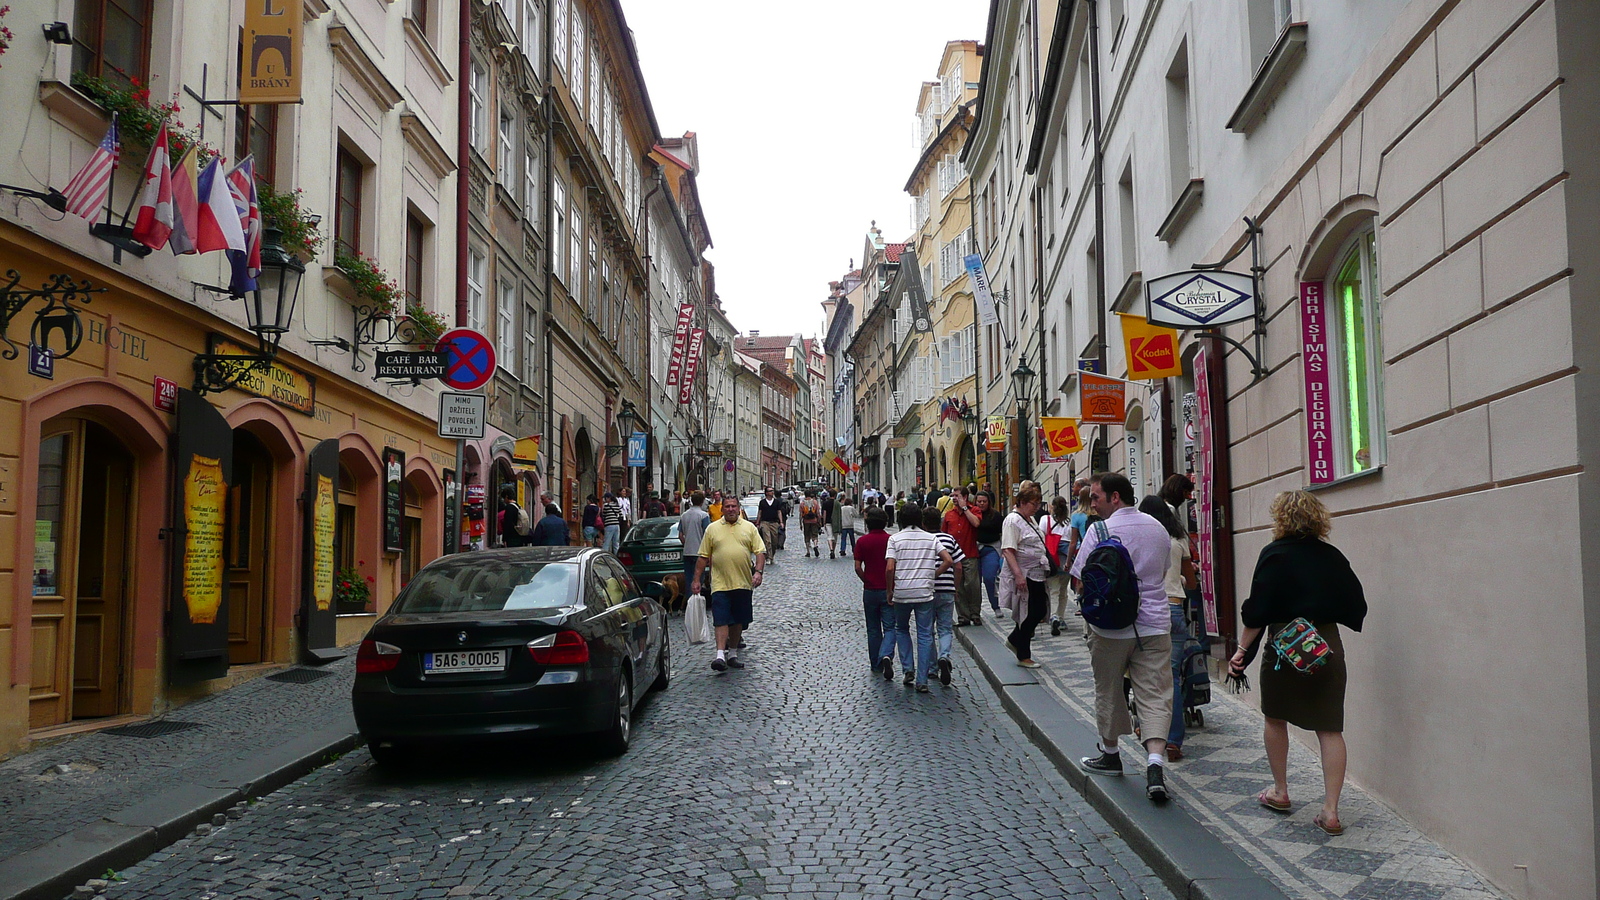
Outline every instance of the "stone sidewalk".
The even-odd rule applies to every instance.
[[[239,803],[278,788],[357,745],[358,737],[348,702],[355,661],[349,658],[320,669],[294,668],[245,683],[145,722],[69,737],[0,763],[0,900],[56,899],[87,880],[133,863],[180,838]]]
[[[1291,896],[1313,900],[1505,900],[1508,896],[1350,781],[1341,796],[1340,815],[1347,831],[1337,838],[1326,835],[1311,822],[1321,805],[1322,781],[1317,755],[1297,741],[1291,741],[1289,784],[1295,810],[1287,816],[1265,810],[1255,801],[1258,793],[1272,784],[1261,736],[1261,715],[1214,682],[1211,703],[1202,708],[1205,727],[1190,729],[1183,744],[1184,758],[1168,767],[1167,782],[1177,802],[1258,872]],[[1042,624],[1033,642],[1034,658],[1044,666],[1030,674],[1092,729],[1094,692],[1081,618],[1072,618],[1061,637],[1050,638],[1048,623]],[[1121,742],[1125,771],[1144,771],[1144,750],[1131,735]],[[983,628],[1002,643],[1011,629],[1011,619],[986,613]],[[1077,755],[1092,755],[1094,747],[1085,745]]]

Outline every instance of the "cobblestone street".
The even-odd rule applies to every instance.
[[[745,670],[713,674],[706,649],[685,644],[680,619],[674,622],[675,681],[640,707],[632,750],[619,759],[596,760],[581,744],[452,747],[408,772],[379,771],[364,748],[255,803],[242,816],[208,834],[189,837],[124,872],[106,895],[114,898],[373,897],[792,897],[1130,898],[1171,896],[1148,868],[1023,737],[958,648],[954,684],[923,696],[869,672],[860,622],[859,589],[848,560],[803,559],[786,552],[758,593]]]

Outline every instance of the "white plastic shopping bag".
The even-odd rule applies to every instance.
[[[705,596],[697,593],[688,598],[685,615],[685,626],[690,644],[701,644],[714,640],[714,631],[707,609]]]

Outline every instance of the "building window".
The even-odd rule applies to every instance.
[[[535,375],[536,371],[537,343],[534,324],[537,320],[533,303],[528,303],[523,306],[523,354],[522,365],[524,382],[531,385],[536,383]]]
[[[1118,183],[1119,210],[1121,245],[1121,259],[1125,278],[1138,270],[1137,257],[1137,234],[1135,226],[1135,201],[1132,165],[1130,159]]]
[[[525,56],[536,71],[539,71],[539,51],[542,40],[539,18],[540,12],[538,0],[523,0],[522,47]]]
[[[468,287],[468,327],[481,332],[484,326],[484,313],[486,282],[486,257],[475,249],[469,249],[468,271],[467,275]]]
[[[276,181],[276,143],[279,119],[277,105],[263,104],[259,105],[241,105],[236,108],[235,149],[235,159],[242,159],[252,155],[254,174],[258,183],[273,185]]]
[[[519,371],[515,363],[515,354],[518,343],[516,339],[515,324],[517,305],[515,283],[508,281],[500,281],[497,300],[497,365],[512,373]]]
[[[568,0],[554,0],[553,29],[554,61],[559,69],[565,74],[567,67],[568,25]]]
[[[486,136],[486,125],[487,71],[475,61],[472,66],[469,87],[469,139],[472,147],[482,152],[485,148]]]
[[[553,219],[549,245],[552,257],[551,264],[555,276],[565,283],[569,285],[566,264],[567,249],[566,236],[566,192],[562,181],[555,177],[552,181],[552,203]]]
[[[148,85],[148,62],[151,37],[151,0],[77,0],[73,37],[73,70],[126,86],[136,80]]]
[[[408,18],[414,22],[418,29],[431,43],[434,39],[434,33],[431,28],[430,5],[430,0],[410,0]]]
[[[1166,111],[1171,198],[1174,204],[1188,187],[1193,171],[1190,148],[1190,99],[1187,46],[1183,44],[1169,67],[1166,80]]]
[[[581,299],[583,290],[581,277],[583,265],[585,230],[584,219],[578,200],[574,197],[570,211],[571,223],[571,240],[569,246],[569,275],[568,284],[574,296]]]
[[[363,214],[363,184],[364,168],[361,162],[352,152],[341,146],[337,151],[335,238],[337,252],[355,255],[361,251],[361,229]]]
[[[1326,287],[1331,351],[1330,379],[1335,407],[1336,475],[1341,476],[1360,473],[1385,463],[1385,432],[1382,411],[1382,364],[1377,260],[1374,233],[1369,229],[1351,240],[1339,257],[1339,263]]]
[[[584,16],[581,7],[573,11],[572,21],[573,25],[572,40],[572,64],[570,70],[570,90],[573,101],[581,117],[585,113],[586,84],[585,73],[587,58],[585,24]]]
[[[406,219],[405,266],[405,291],[408,305],[423,306],[423,286],[425,233],[426,225],[414,214],[408,213]]]
[[[514,116],[502,108],[499,119],[497,173],[500,183],[509,190],[513,190],[516,183],[516,145],[515,136],[516,124]]]
[[[523,180],[523,204],[525,218],[531,222],[539,220],[539,184],[540,170],[536,148],[533,141],[529,140],[525,148]]]
[[[1282,32],[1291,22],[1291,0],[1248,0],[1247,12],[1248,28],[1247,38],[1249,46],[1252,73],[1258,71]]]

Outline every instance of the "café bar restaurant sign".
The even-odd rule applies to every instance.
[[[274,361],[267,369],[253,369],[236,385],[237,389],[269,400],[276,404],[309,416],[315,415],[315,377]],[[252,355],[257,352],[213,333],[209,341],[209,353],[217,355]]]
[[[1250,274],[1223,271],[1187,270],[1154,278],[1146,282],[1147,319],[1152,324],[1181,329],[1207,329],[1254,318],[1258,299],[1254,296],[1254,281]]]

